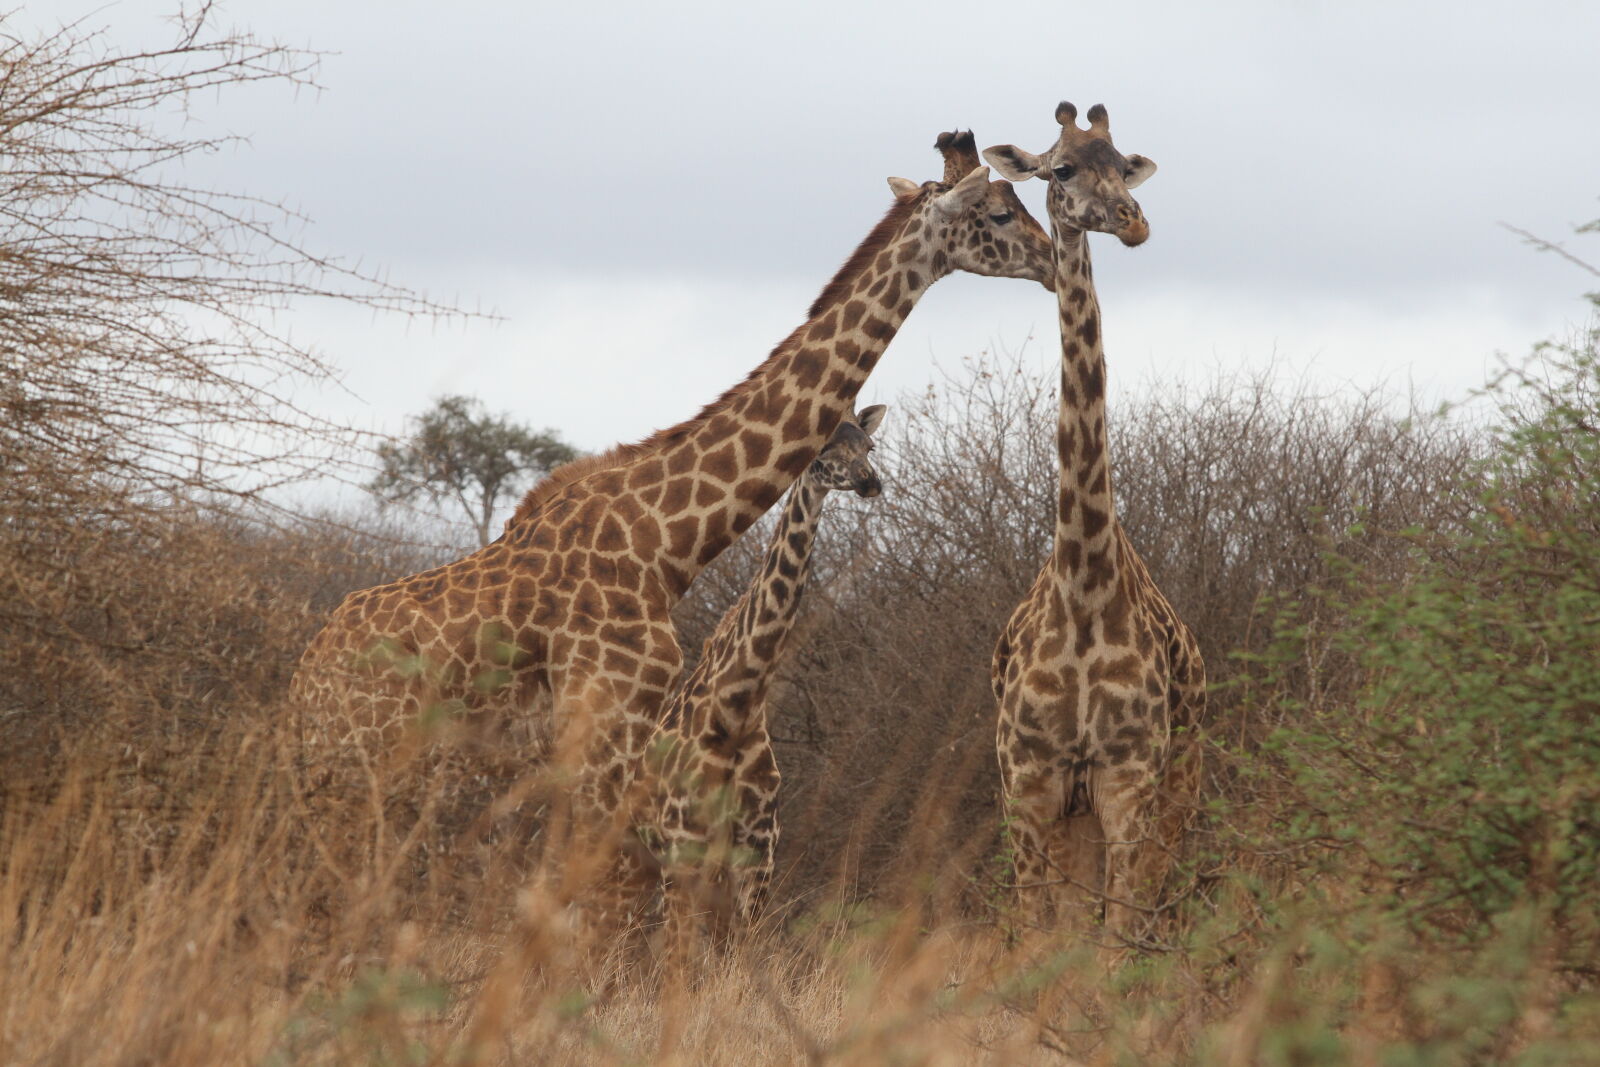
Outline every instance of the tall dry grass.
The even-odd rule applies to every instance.
[[[1313,662],[1272,662],[1279,605],[1314,605],[1332,549],[1378,576],[1408,574],[1414,545],[1388,531],[1454,522],[1482,436],[1396,413],[1377,397],[1338,402],[1237,382],[1120,412],[1116,462],[1125,520],[1166,591],[1202,632],[1218,686],[1208,803],[1161,925],[1135,947],[1092,930],[1033,930],[1011,911],[998,830],[986,664],[994,633],[1037,567],[1049,538],[1051,397],[1014,367],[974,366],[939,393],[897,411],[898,436],[883,444],[884,498],[831,510],[800,634],[773,701],[784,788],[784,846],[770,914],[728,945],[668,954],[654,931],[593,945],[568,916],[601,849],[543,857],[542,798],[560,782],[517,751],[420,735],[387,761],[341,761],[306,749],[282,688],[303,643],[342,591],[433,562],[393,536],[272,529],[257,522],[175,513],[161,530],[85,527],[62,538],[60,587],[0,548],[0,593],[55,627],[6,626],[0,761],[0,1062],[23,1064],[885,1063],[1200,1063],[1575,1062],[1600,1029],[1592,983],[1551,940],[1571,936],[1532,914],[1500,923],[1467,954],[1432,944],[1378,908],[1372,872],[1340,860],[1311,865],[1281,831],[1308,796],[1268,737],[1308,707],[1354,707],[1363,669],[1348,653],[1306,642]],[[688,647],[749,577],[748,545],[740,545],[680,609]]]

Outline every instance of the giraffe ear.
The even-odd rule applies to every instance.
[[[886,179],[889,186],[896,199],[904,199],[916,195],[920,190],[920,185],[908,179],[892,176]]]
[[[1125,180],[1125,184],[1128,189],[1132,189],[1141,184],[1156,172],[1157,166],[1150,158],[1135,154],[1125,157],[1129,167]]]
[[[866,407],[860,410],[856,416],[857,425],[868,435],[874,434],[876,430],[881,424],[887,406],[879,404]]]
[[[953,217],[967,210],[988,192],[989,171],[987,167],[980,166],[969,173],[951,189],[939,195],[933,202],[936,209],[945,217]]]
[[[1021,181],[1037,176],[1042,177],[1046,176],[1043,162],[1039,157],[1022,150],[1013,144],[993,146],[984,150],[982,155],[1002,176],[1011,181]]]

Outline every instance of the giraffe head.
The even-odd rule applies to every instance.
[[[1047,204],[1051,219],[1058,230],[1080,232],[1090,230],[1113,234],[1129,247],[1143,243],[1150,231],[1139,205],[1128,193],[1156,171],[1155,163],[1140,155],[1123,155],[1113,146],[1106,107],[1097,103],[1088,112],[1089,129],[1078,127],[1076,107],[1064,101],[1056,108],[1056,118],[1063,128],[1055,144],[1040,155],[1033,155],[1013,145],[998,145],[985,150],[983,156],[1004,176],[1017,182],[1034,176],[1048,180]]]
[[[954,131],[941,134],[934,145],[944,157],[944,179],[920,184],[894,176],[887,180],[898,201],[909,206],[933,248],[933,260],[945,270],[956,269],[987,276],[1030,279],[1053,290],[1052,248],[1049,236],[1024,206],[1008,181],[990,181],[988,168],[981,164],[971,131]]]
[[[864,408],[854,416],[847,416],[841,419],[828,442],[803,476],[817,487],[826,490],[852,490],[862,497],[875,497],[881,492],[882,484],[870,461],[870,454],[874,447],[871,436],[881,424],[885,405],[873,405]]]

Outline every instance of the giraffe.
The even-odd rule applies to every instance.
[[[1204,667],[1194,636],[1159,591],[1115,515],[1105,424],[1105,361],[1087,237],[1089,230],[1114,234],[1129,248],[1143,243],[1150,229],[1129,191],[1156,171],[1153,161],[1114,149],[1104,106],[1090,108],[1086,130],[1077,126],[1075,107],[1063,101],[1055,113],[1062,130],[1055,144],[1038,157],[1010,145],[991,147],[983,155],[1004,176],[1018,181],[1037,176],[1048,181],[1047,206],[1053,234],[1062,357],[1058,426],[1059,482],[1053,552],[1003,630],[992,659],[991,679],[999,707],[997,749],[1020,890],[1036,918],[1049,923],[1103,867],[1107,926],[1126,933],[1150,907],[1183,826],[1185,804],[1198,782],[1196,733],[1205,710]],[[1098,818],[1103,848],[1084,835],[1084,815]]]
[[[717,933],[725,933],[735,918],[748,924],[758,912],[770,882],[778,834],[776,804],[780,778],[767,730],[766,698],[773,671],[784,650],[809,574],[811,553],[824,500],[830,491],[851,490],[868,499],[881,493],[881,483],[870,461],[873,435],[881,423],[885,407],[874,404],[839,422],[829,443],[796,483],[769,540],[760,571],[744,595],[726,612],[706,644],[700,661],[669,700],[658,731],[645,754],[642,776],[649,799],[644,831],[659,862],[675,925],[683,925],[691,906],[708,912]]]
[[[816,458],[896,332],[928,287],[954,270],[1054,284],[1049,237],[1005,181],[990,181],[968,132],[942,134],[935,143],[946,163],[942,182],[889,179],[894,202],[812,303],[806,320],[745,378],[685,422],[559,468],[528,492],[498,540],[454,563],[348,595],[305,651],[290,689],[309,737],[319,744],[390,746],[425,721],[548,721],[550,766],[567,775],[556,799],[567,823],[616,830],[632,775],[683,663],[669,612],[699,572],[775,502]]]

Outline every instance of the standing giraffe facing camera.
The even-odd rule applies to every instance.
[[[880,495],[881,483],[871,463],[872,437],[883,418],[884,407],[876,404],[840,421],[830,441],[793,488],[768,544],[761,569],[748,590],[723,616],[696,666],[666,705],[661,729],[645,754],[643,772],[651,819],[644,828],[659,862],[673,922],[683,924],[693,910],[709,915],[714,932],[725,933],[735,919],[748,924],[758,913],[770,882],[779,831],[776,808],[780,777],[767,729],[767,691],[799,609],[824,500],[830,491],[850,490],[867,499]]]
[[[935,281],[956,270],[1053,284],[1050,239],[1005,181],[990,181],[969,132],[940,135],[945,180],[919,184],[892,177],[894,203],[813,302],[807,319],[743,380],[686,422],[559,468],[527,494],[498,541],[452,564],[349,595],[306,650],[292,685],[315,743],[387,745],[444,709],[456,720],[490,722],[531,715],[551,724],[554,767],[569,775],[558,797],[568,821],[591,839],[619,831],[632,815],[618,811],[683,661],[669,613],[699,572],[774,504],[815,459],[843,418],[853,413],[856,394],[917,301]]]
[[[1107,924],[1122,933],[1154,903],[1198,781],[1196,736],[1206,701],[1204,667],[1194,637],[1158,589],[1116,518],[1105,427],[1105,363],[1087,232],[1111,233],[1132,248],[1148,238],[1148,224],[1129,192],[1156,171],[1154,162],[1114,148],[1104,106],[1090,108],[1088,130],[1078,127],[1076,108],[1064,101],[1055,112],[1062,129],[1054,145],[1037,157],[1009,144],[986,149],[984,157],[1009,179],[1044,178],[1054,246],[1062,357],[1058,428],[1059,484],[1053,553],[1001,634],[992,662],[992,680],[999,706],[997,748],[1021,891],[1040,921],[1047,921],[1086,885],[1091,891],[1102,858]],[[1097,816],[1103,840],[1082,837],[1083,816]]]

